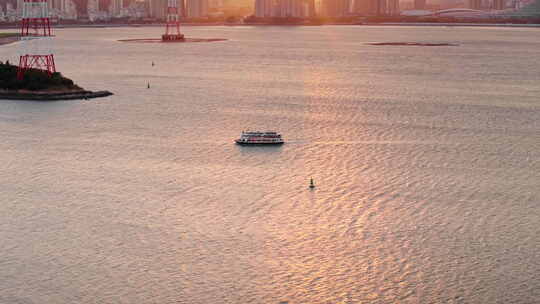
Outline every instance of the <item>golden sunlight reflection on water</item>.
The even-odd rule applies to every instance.
[[[88,89],[110,89],[116,95],[105,99],[48,103],[0,101],[0,146],[3,164],[0,173],[0,229],[2,272],[0,303],[293,303],[534,303],[539,298],[538,227],[540,125],[538,73],[539,49],[535,29],[325,26],[321,27],[185,27],[186,35],[198,38],[229,38],[227,42],[200,44],[124,44],[115,40],[159,36],[159,27],[58,30],[56,58],[61,71]],[[232,142],[244,129],[279,130],[287,143],[280,147],[239,147]],[[365,43],[383,41],[453,42],[460,47],[371,46]],[[1,50],[14,55],[15,47],[7,44]],[[308,189],[312,177],[317,188]]]

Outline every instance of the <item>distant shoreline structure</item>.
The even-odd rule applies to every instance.
[[[294,26],[298,27],[329,26],[449,26],[472,27],[509,27],[532,28],[540,28],[540,23],[492,23],[470,22],[329,22],[320,24],[310,23],[306,24],[298,23],[233,23],[217,22],[215,23],[185,23],[181,26],[192,27],[212,27],[221,26],[226,27],[233,26],[231,27],[272,26]],[[107,23],[85,24],[81,23],[79,24],[63,24],[55,25],[55,28],[105,28],[128,27],[162,27],[164,24],[130,23],[119,24],[111,23]],[[18,29],[18,25],[0,25],[0,30],[5,30]],[[0,45],[4,44],[3,41],[7,39],[0,36]],[[13,41],[13,38],[8,39]]]
[[[209,39],[201,38],[184,38],[183,40],[173,41],[163,41],[162,39],[158,38],[142,38],[138,39],[122,39],[117,41],[121,42],[125,42],[146,43],[164,43],[168,44],[181,43],[187,43],[208,42],[213,42],[226,41],[229,39],[215,38],[207,38]]]
[[[540,28],[540,24],[525,24],[503,23],[435,23],[419,22],[415,23],[411,22],[387,22],[383,23],[339,23],[311,24],[284,24],[262,23],[245,23],[239,24],[217,23],[206,24],[200,23],[183,24],[183,26],[192,27],[190,26],[198,27],[200,26],[215,27],[221,26],[226,27],[230,26],[251,27],[289,26],[300,27],[327,26],[383,26],[428,27],[484,27],[529,28]],[[102,24],[80,24],[60,25],[56,28],[110,28],[133,27],[162,27],[162,24],[112,24],[104,23]],[[19,33],[0,33],[0,47],[9,44],[14,43],[19,41]],[[217,38],[188,38],[182,43],[227,41],[229,39]],[[122,39],[117,41],[126,42],[144,42],[148,43],[159,42],[154,39],[144,38],[140,39]],[[14,25],[4,26],[0,25],[0,30],[6,30],[19,29]]]

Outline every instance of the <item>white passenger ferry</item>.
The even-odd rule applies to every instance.
[[[253,131],[243,131],[240,138],[235,140],[236,143],[240,145],[280,145],[284,143],[280,133],[269,131],[265,132]]]

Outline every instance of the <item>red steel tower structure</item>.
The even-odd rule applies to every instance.
[[[51,39],[52,35],[48,7],[47,0],[24,0],[22,12],[21,33],[22,51],[20,58],[17,77],[22,80],[26,71],[30,69],[37,69],[45,71],[50,75],[56,71],[54,57],[50,49],[45,47]]]
[[[167,6],[166,25],[165,34],[162,35],[162,41],[167,42],[176,41],[180,41],[184,40],[184,35],[180,31],[180,11],[178,3],[180,1],[181,4],[185,3],[183,0],[167,0]],[[185,10],[182,4],[182,11],[182,12]]]

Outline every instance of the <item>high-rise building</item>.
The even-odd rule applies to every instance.
[[[393,16],[401,14],[400,13],[399,0],[387,0],[387,7],[386,14]]]
[[[79,17],[83,16],[87,16],[88,4],[88,0],[73,0],[73,5],[74,3],[77,14]],[[66,4],[68,5],[67,2]]]
[[[260,18],[269,17],[280,17],[284,18],[288,17],[303,18],[310,17],[315,15],[315,0],[255,0],[255,16]]]
[[[187,17],[190,18],[196,18],[207,17],[208,15],[209,1],[207,0],[187,0],[186,3],[186,9]]]
[[[123,0],[111,0],[110,4],[109,9],[111,16],[116,17],[120,16],[122,8],[123,8]]]
[[[346,16],[350,14],[351,6],[351,0],[321,0],[321,12],[320,12],[322,16],[331,17],[342,17]]]
[[[224,4],[223,0],[209,0],[209,8],[214,9],[216,9],[223,8]]]
[[[149,0],[148,5],[149,3],[148,11],[149,9],[149,15],[151,18],[160,19],[165,19],[166,15],[167,7],[167,0]]]
[[[385,15],[399,15],[400,11],[399,0],[354,0],[353,7],[353,11],[355,14],[364,15],[380,16]],[[415,0],[415,6],[418,1],[425,3],[426,0]]]
[[[61,10],[62,8],[62,2],[64,1],[60,0],[53,0],[52,3],[52,8],[57,10]]]
[[[369,1],[367,0],[352,0],[354,1],[352,7],[352,12],[358,15],[367,15],[370,13],[369,10]]]
[[[419,10],[424,10],[426,7],[426,0],[414,0],[414,9]]]
[[[314,17],[316,14],[316,9],[315,0],[305,0],[307,8],[307,15],[310,17]]]
[[[83,16],[87,16],[87,12],[88,4],[87,2],[86,5],[85,10],[81,13],[77,4],[74,0],[62,0],[61,3],[62,8],[61,9],[62,14],[62,18],[67,19],[76,19],[79,17]]]
[[[0,10],[5,14],[6,11],[7,13],[7,7],[10,3],[10,1],[8,0],[6,1],[0,1]]]
[[[280,0],[279,2],[278,0],[279,10],[279,17],[302,17],[305,15],[303,14],[304,8],[304,2],[301,0]]]
[[[22,16],[24,1],[25,0],[17,0],[17,14],[20,16]]]
[[[501,10],[505,9],[505,1],[503,0],[493,0],[493,9],[497,10]]]
[[[99,10],[99,1],[97,0],[89,0],[88,3],[88,11],[89,15],[97,13]]]
[[[482,1],[480,0],[469,0],[469,8],[472,9],[481,9],[482,7]]]
[[[369,0],[368,5],[368,14],[370,15],[379,16],[386,15],[387,13],[387,0]]]
[[[273,17],[274,9],[275,5],[275,0],[256,0],[255,3],[255,16],[260,18],[269,17]]]
[[[113,0],[97,0],[97,10],[100,11],[109,11],[110,8]],[[90,8],[90,3],[94,0],[88,0],[88,5]]]

